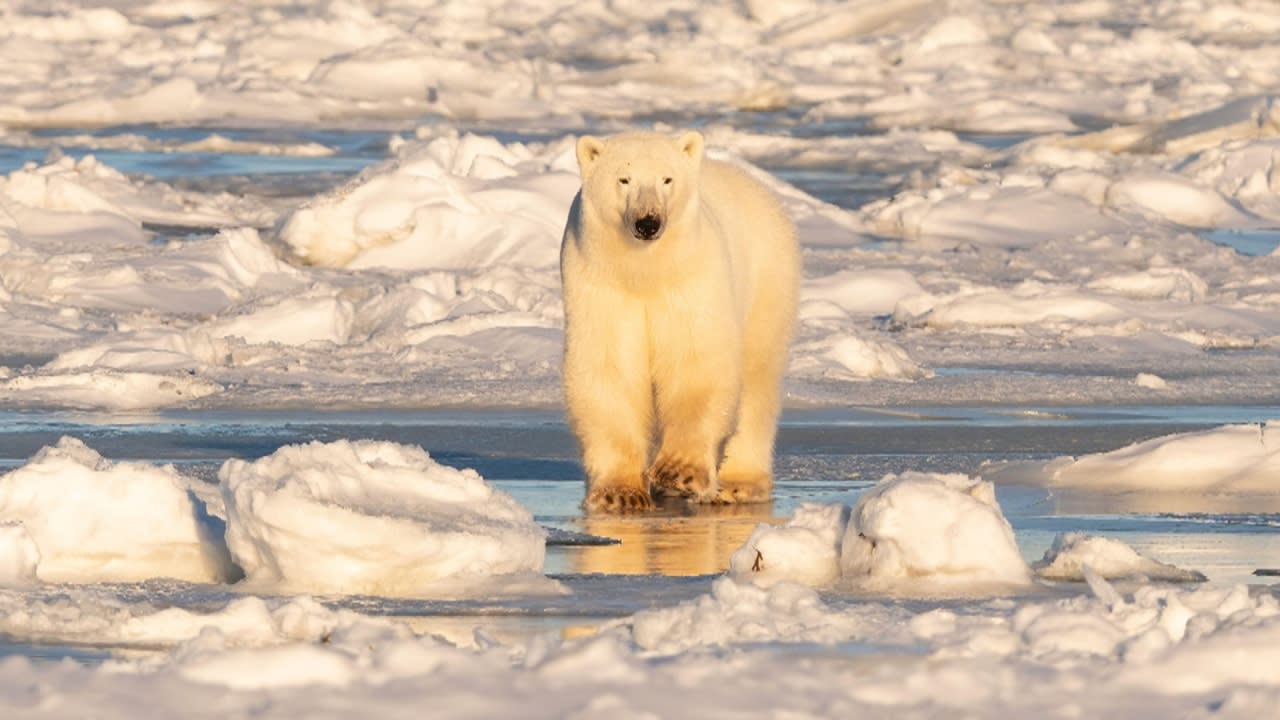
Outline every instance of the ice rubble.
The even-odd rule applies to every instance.
[[[1079,581],[1086,580],[1089,572],[1106,579],[1141,578],[1157,581],[1200,582],[1206,579],[1203,574],[1192,570],[1186,570],[1144,556],[1126,544],[1117,540],[1075,532],[1058,534],[1042,559],[1034,565],[1038,576],[1045,579]]]
[[[821,586],[837,582],[864,590],[921,592],[974,591],[974,587],[1015,587],[1028,584],[1033,578],[1015,543],[1012,529],[998,507],[991,483],[961,475],[914,472],[888,476],[861,495],[852,509],[841,506],[805,505],[782,526],[760,525],[731,559],[730,574],[767,586],[783,580]]]
[[[522,266],[547,267],[558,262],[559,238],[571,199],[580,185],[571,145],[563,142],[538,154],[519,144],[505,145],[494,139],[469,135],[459,138],[440,137],[423,143],[402,145],[398,157],[368,171],[346,185],[307,204],[290,214],[281,231],[281,238],[299,258],[316,265],[353,268],[452,269],[487,267],[499,262]]]
[[[1034,580],[1083,581],[1091,578],[1195,582],[1206,580],[1203,574],[1148,558],[1119,540],[1076,532],[1059,534],[1040,561],[1029,567],[1015,542],[1013,530],[999,507],[992,482],[962,475],[913,472],[887,476],[860,496],[855,506],[804,504],[781,525],[761,524],[730,558],[729,576],[764,588],[786,583],[847,591],[921,595],[964,595],[1026,592]]]
[[[386,442],[352,441],[286,446],[259,461],[228,460],[219,471],[220,493],[172,467],[136,462],[110,462],[75,438],[68,437],[36,454],[28,463],[0,477],[0,584],[133,582],[165,577],[201,583],[244,582],[258,591],[431,596],[524,592],[558,592],[556,584],[542,577],[546,532],[508,495],[492,488],[476,472],[439,465],[419,448]]]
[[[173,467],[140,462],[110,462],[77,439],[66,437],[53,447],[46,447],[23,466],[0,476],[0,520],[6,523],[4,556],[27,558],[17,575],[52,583],[127,582],[165,576],[195,582],[227,582],[237,574],[221,538],[222,522],[207,513],[205,506],[189,489],[190,483]]]
[[[1254,1],[1053,3],[787,2],[563,3],[299,3],[168,1],[103,7],[12,5],[0,25],[0,126],[8,145],[51,146],[27,128],[115,123],[372,123],[400,129],[424,116],[560,138],[585,126],[622,126],[659,116],[706,123],[714,144],[758,164],[869,173],[894,196],[843,211],[784,188],[811,252],[792,388],[802,402],[847,402],[841,384],[866,368],[903,382],[856,384],[857,402],[1229,402],[1275,396],[1279,255],[1247,259],[1185,230],[1273,228],[1280,219],[1274,7]],[[1089,571],[1094,597],[970,601],[916,612],[901,604],[827,604],[815,591],[782,581],[767,589],[723,579],[698,601],[638,614],[598,638],[464,651],[369,618],[335,617],[313,603],[242,598],[205,615],[71,591],[43,601],[24,591],[0,591],[5,632],[63,629],[62,641],[180,645],[174,652],[91,665],[0,659],[0,705],[36,717],[388,715],[426,706],[442,713],[563,717],[800,716],[1270,716],[1280,702],[1280,608],[1272,591],[1144,586],[1124,595]],[[156,245],[142,223],[199,223],[264,228],[281,218],[265,205],[120,177],[103,163],[54,157],[13,174],[0,194],[0,330],[26,356],[0,369],[0,397],[7,405],[153,407],[200,402],[286,405],[304,385],[310,404],[396,401],[405,396],[467,402],[554,403],[558,300],[554,270],[509,264],[441,271],[281,266],[260,238]],[[1031,468],[1029,481],[1196,489],[1274,491],[1269,424],[1174,436],[1106,455]],[[837,526],[847,510],[808,510],[770,542],[771,566],[810,582],[840,572]],[[431,227],[392,201],[413,189],[391,162],[363,179],[388,194],[376,213],[318,196],[308,207],[388,234]],[[482,168],[451,168],[432,187],[502,191],[555,179],[550,165],[486,162]],[[36,582],[43,552],[27,526],[0,520],[0,584]],[[828,127],[826,137],[777,136],[719,120],[739,109],[782,110],[780,123]],[[1041,367],[1046,359],[1072,372],[955,379],[943,366]],[[529,253],[549,256],[551,191],[515,199],[537,210]],[[900,272],[891,291],[871,293],[825,277],[854,265],[863,273]],[[306,330],[283,344],[253,328],[292,311]],[[391,263],[471,257],[460,246],[426,257],[377,241]],[[1063,541],[1099,565],[1120,548]],[[962,133],[1041,133],[1010,146]],[[433,205],[465,223],[469,195]],[[234,244],[262,263],[228,265],[218,258]],[[469,225],[491,250],[508,239]],[[503,141],[496,157],[538,148]]]
[[[77,683],[67,703],[92,702],[100,676],[150,689],[152,707],[166,707],[170,693],[201,693],[203,687],[237,691],[223,699],[232,705],[268,689],[295,711],[305,696],[326,707],[341,694],[365,710],[417,696],[485,697],[489,711],[504,712],[524,702],[514,685],[559,708],[586,691],[600,708],[652,707],[655,686],[691,708],[737,703],[766,677],[773,685],[804,681],[811,691],[781,698],[771,686],[767,706],[777,708],[837,685],[850,709],[963,708],[986,712],[996,696],[1062,703],[1076,696],[1078,684],[1091,678],[1099,708],[1140,699],[1151,708],[1178,708],[1202,694],[1269,687],[1280,606],[1275,596],[1241,587],[1188,589],[1143,583],[1126,595],[1104,577],[1194,580],[1194,575],[1151,560],[1114,541],[1078,535],[1062,536],[1037,568],[1042,579],[1085,579],[1092,595],[1048,599],[1029,590],[1032,579],[986,481],[958,475],[911,473],[886,477],[853,507],[805,505],[783,526],[761,526],[733,558],[731,574],[714,582],[708,595],[610,623],[596,636],[574,641],[536,640],[507,646],[479,636],[471,649],[416,634],[397,622],[324,607],[308,599],[238,598],[215,610],[162,609],[91,592],[55,597],[0,589],[0,630],[46,641],[170,648],[164,653],[93,669],[72,665],[68,675],[51,678],[25,660],[0,664],[6,679]],[[231,461],[223,467],[221,496],[202,495],[212,512],[226,511],[229,522],[261,533],[255,541],[227,538],[257,589],[284,589],[316,572],[316,591],[392,585],[362,585],[358,570],[369,555],[322,542],[371,535],[384,551],[416,529],[404,516],[433,517],[455,502],[484,506],[488,519],[465,527],[526,528],[527,514],[507,498],[498,498],[475,476],[434,465],[421,450],[389,443],[344,441],[288,447],[257,462]],[[0,523],[0,582],[39,582],[22,576],[34,548],[21,525]],[[840,663],[810,663],[804,653],[846,652],[892,659],[893,672],[846,673]],[[970,596],[963,605],[917,606],[867,597],[867,593]],[[732,685],[724,698],[689,695],[688,672]],[[299,530],[301,520],[330,520],[343,517],[323,531],[304,530],[308,543],[265,536]],[[75,441],[62,442],[79,457],[93,453]],[[1225,662],[1239,653],[1251,653],[1249,663]],[[447,528],[438,539],[458,553]],[[823,597],[810,585],[844,590]],[[400,548],[413,563],[433,560]],[[257,511],[249,522],[236,518],[252,505]],[[131,706],[118,700],[107,707],[123,712]],[[951,683],[974,690],[957,696]],[[517,538],[512,551],[531,546]]]
[[[460,471],[437,463],[419,448],[374,441],[337,441],[285,447],[257,461],[228,460],[219,472],[227,519],[227,545],[250,585],[296,591],[400,596],[463,592],[493,576],[541,575],[545,553],[545,531],[508,495],[491,487],[473,470]]]
[[[441,403],[475,401],[504,388],[491,402],[538,405],[555,401],[561,319],[556,258],[564,207],[577,186],[566,138],[538,145],[439,130],[396,144],[396,157],[281,217],[281,241],[248,227],[223,230],[205,239],[154,244],[142,223],[176,223],[178,215],[244,226],[262,224],[264,210],[126,177],[95,160],[62,158],[12,172],[0,188],[0,324],[31,353],[54,355],[53,362],[5,370],[0,396],[12,404],[115,408],[278,403],[280,387],[306,381],[316,404],[368,402],[403,403],[427,393]],[[800,319],[789,377],[792,396],[804,402],[955,402],[989,400],[993,391],[934,370],[940,364],[1019,366],[1052,349],[1057,364],[1072,368],[1104,359],[1137,375],[1174,362],[1181,378],[1205,376],[1223,363],[1243,364],[1238,386],[1172,381],[1163,388],[1110,382],[1106,374],[1000,376],[1000,389],[1047,401],[1087,397],[1144,402],[1157,390],[1164,400],[1254,396],[1272,380],[1251,358],[1201,356],[1202,350],[1267,348],[1280,336],[1279,292],[1272,258],[1247,258],[1179,231],[1166,209],[1154,227],[1143,210],[1111,204],[1124,188],[1164,172],[1228,200],[1256,220],[1203,217],[1241,229],[1279,215],[1269,177],[1273,138],[1243,145],[1226,144],[1176,168],[1042,139],[1009,149],[1013,165],[1000,171],[944,166],[923,186],[852,211],[831,207],[770,177],[798,221],[812,260],[802,288]],[[810,152],[787,141],[725,130],[717,135],[747,158]],[[871,137],[864,152],[893,155],[905,140]],[[896,246],[867,247],[868,231],[900,238]],[[897,381],[850,388],[840,383],[868,379]],[[343,368],[363,367],[358,389]],[[1178,212],[1194,212],[1195,203],[1179,202]]]

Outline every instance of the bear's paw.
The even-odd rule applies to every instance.
[[[660,495],[698,499],[708,499],[716,496],[711,473],[705,465],[670,456],[659,456],[646,473],[646,477],[653,492]]]
[[[725,505],[763,503],[771,501],[771,480],[768,475],[743,478],[721,477],[720,487],[714,497],[706,501],[712,504]]]
[[[583,503],[584,508],[590,513],[609,513],[616,514],[632,512],[646,512],[654,509],[654,503],[653,499],[648,491],[641,488],[606,485],[591,489]]]

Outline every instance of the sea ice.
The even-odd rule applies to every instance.
[[[1212,241],[1231,231],[1272,232],[1280,221],[1280,14],[1259,0],[999,2],[756,0],[418,3],[142,0],[126,3],[8,3],[0,14],[0,159],[0,403],[9,408],[298,407],[555,406],[561,334],[556,246],[576,175],[568,148],[573,134],[697,125],[723,155],[766,177],[798,224],[807,266],[786,401],[796,405],[1259,403],[1280,398],[1280,250],[1249,257]],[[706,596],[617,619],[592,638],[502,643],[478,631],[472,647],[455,647],[390,620],[251,592],[485,592],[544,593],[542,531],[508,497],[412,448],[356,442],[301,446],[223,468],[224,497],[169,467],[109,461],[67,439],[0,477],[0,634],[10,640],[143,649],[96,664],[0,657],[0,706],[31,718],[392,716],[427,707],[441,716],[620,717],[1272,717],[1280,703],[1280,605],[1273,587],[1110,586],[1106,576],[1177,574],[1104,538],[1064,535],[1040,572],[1085,579],[1086,584],[1034,585],[985,482],[961,476],[897,474],[871,489],[856,507],[805,505],[784,525],[759,528]],[[1198,508],[1208,494],[1276,492],[1276,422],[1175,434],[1101,454],[983,470],[983,479],[1105,491],[1179,490]],[[360,160],[382,150],[393,156],[332,191],[316,192],[337,164],[295,182],[262,161],[166,181],[124,173],[128,153],[171,154],[173,167],[206,152]],[[250,584],[194,588],[156,575],[225,583],[237,572],[216,530],[226,509]],[[368,152],[308,138],[366,132]],[[874,599],[876,594],[972,594],[968,599]]]
[[[190,483],[172,467],[139,462],[111,462],[76,438],[64,437],[57,445],[43,449],[21,467],[0,476],[0,522],[4,522],[4,555],[21,560],[16,576],[29,576],[28,568],[33,567],[35,577],[44,582],[94,583],[101,582],[126,582],[165,577],[205,583],[230,581],[239,576],[222,541],[222,525],[188,487]]]
[[[1086,571],[1091,571],[1104,579],[1141,578],[1158,581],[1197,582],[1207,579],[1201,573],[1182,569],[1153,559],[1141,554],[1125,543],[1114,539],[1089,535],[1079,532],[1059,533],[1042,559],[1033,565],[1038,577],[1051,580],[1085,580]]]
[[[1147,491],[1161,492],[1280,493],[1280,422],[1272,420],[1262,424],[1221,426],[1213,429],[1168,435],[1136,443],[1113,451],[1080,457],[1060,457],[1045,463],[1019,462],[994,465],[982,471],[983,478],[999,482],[1057,487],[1086,488],[1108,492]]]
[[[23,523],[14,521],[2,521],[0,525],[0,587],[8,587],[32,585],[38,581],[37,570],[40,560],[39,548],[31,537]]]
[[[512,497],[489,486],[476,472],[439,465],[419,448],[387,442],[344,441],[285,446],[258,461],[228,460],[219,472],[227,518],[226,544],[250,585],[301,592],[410,596],[464,594],[500,575],[506,591],[555,591],[555,583],[540,578],[545,554],[545,532]],[[497,593],[500,584],[488,583]]]
[[[887,476],[861,495],[852,509],[841,506],[804,506],[782,526],[761,525],[731,558],[731,575],[768,586],[784,580],[819,586],[838,584],[863,590],[915,593],[973,594],[990,592],[997,587],[1016,588],[1031,583],[1032,575],[1015,542],[1012,528],[1001,512],[990,483],[963,475],[913,472]]]
[[[560,237],[569,204],[579,184],[570,143],[560,143],[537,154],[520,144],[503,144],[492,138],[468,135],[402,145],[397,157],[371,169],[330,194],[315,199],[289,215],[280,236],[296,256],[311,264],[332,267],[422,269],[484,268],[498,263],[542,267],[556,264]]]

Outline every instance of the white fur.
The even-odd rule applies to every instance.
[[[570,209],[561,252],[566,324],[564,379],[569,418],[581,444],[588,485],[586,506],[590,511],[652,508],[651,490],[706,501],[761,501],[769,498],[774,437],[780,402],[780,385],[794,320],[800,261],[793,226],[772,194],[762,184],[734,166],[703,157],[703,136],[691,131],[676,139],[655,133],[629,133],[605,139],[582,137],[576,147],[584,185]],[[648,240],[637,226],[643,219],[651,232],[657,219],[661,228]]]

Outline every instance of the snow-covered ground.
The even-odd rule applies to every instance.
[[[714,153],[758,172],[782,197],[799,228],[806,258],[799,326],[786,386],[788,408],[965,406],[1280,406],[1280,14],[1268,0],[1064,0],[1047,3],[964,0],[467,1],[0,2],[0,408],[38,419],[49,413],[234,412],[557,409],[562,320],[557,261],[561,223],[577,184],[573,138],[628,128],[700,128]],[[1280,606],[1270,585],[1199,584],[1198,568],[1070,527],[1029,558],[998,499],[1006,487],[1133,508],[1136,495],[1176,495],[1181,513],[1256,500],[1266,513],[1280,494],[1279,418],[1256,418],[1058,458],[1034,457],[951,473],[905,467],[867,479],[850,501],[796,503],[765,527],[734,526],[699,562],[727,573],[689,597],[607,623],[588,638],[560,632],[504,637],[490,626],[442,637],[343,597],[509,598],[555,606],[585,592],[581,577],[545,576],[545,531],[511,495],[410,441],[303,442],[227,460],[206,477],[142,453],[115,457],[81,438],[55,439],[0,474],[0,633],[21,647],[0,665],[0,704],[17,717],[322,716],[384,715],[603,717],[1060,715],[1274,717],[1280,702]],[[98,663],[33,661],[35,642],[133,650]],[[604,521],[585,530],[614,538],[630,530]],[[670,518],[643,527],[675,535],[681,522]]]

